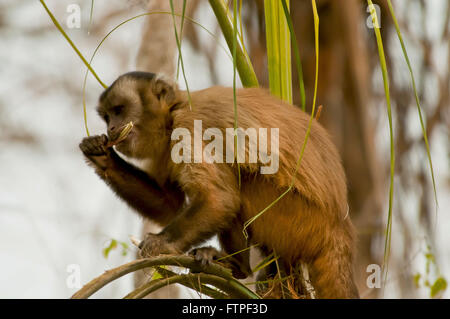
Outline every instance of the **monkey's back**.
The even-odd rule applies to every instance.
[[[280,190],[284,191],[291,183],[304,141],[310,117],[298,107],[284,102],[277,98],[270,95],[266,90],[258,88],[237,89],[237,126],[243,129],[252,128],[279,128],[279,169],[277,173],[270,175],[258,175],[262,178],[273,180]],[[346,187],[345,176],[338,153],[327,132],[317,121],[313,119],[310,133],[298,172],[295,177],[294,188],[308,200],[322,208],[345,214],[347,208]],[[174,112],[174,127],[184,127],[190,129],[193,135],[193,120],[202,120],[203,130],[210,128],[218,128],[222,130],[234,127],[234,116],[233,89],[218,86],[195,92],[191,92],[192,104],[192,110],[186,109]],[[258,174],[262,163],[246,163],[241,164],[241,170],[248,174]],[[271,149],[270,137],[267,142],[269,151]],[[246,152],[248,152],[248,143],[246,143]]]
[[[310,116],[298,107],[287,103],[269,94],[267,90],[257,88],[237,89],[237,117],[238,127],[243,129],[252,128],[279,128],[279,169],[277,173],[270,175],[260,175],[265,179],[274,179],[281,191],[286,189],[291,183],[302,148],[304,142]],[[326,130],[313,118],[310,133],[294,183],[294,188],[307,199],[324,209],[333,209],[345,214],[347,207],[347,194],[345,176],[339,155]],[[191,92],[192,110],[186,109],[174,112],[174,127],[184,127],[190,129],[193,135],[193,120],[202,120],[203,130],[210,128],[218,128],[222,130],[234,127],[234,114],[233,89],[217,86],[203,90]],[[250,174],[258,174],[262,163],[246,163],[241,164],[241,169]],[[269,137],[267,144],[270,151],[271,146]],[[248,143],[245,144],[248,152]]]

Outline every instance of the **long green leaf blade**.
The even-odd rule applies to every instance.
[[[285,17],[290,31],[291,41],[293,45],[297,71],[299,83],[300,98],[301,102],[301,107],[304,112],[306,108],[306,100],[304,83],[302,65],[301,63],[300,52],[297,39],[294,31],[292,19],[290,15],[289,10],[286,3],[286,0],[282,0],[282,3]]]
[[[101,85],[106,89],[108,86],[104,83],[103,83],[87,61],[70,38],[66,33],[52,13],[48,8],[44,0],[40,0],[40,1],[47,13],[50,17],[55,26],[60,32],[71,46],[83,62]]]
[[[233,50],[234,32],[233,23],[230,19],[228,12],[227,6],[223,0],[209,0],[210,5],[213,10],[226,41],[228,46],[231,52]],[[239,44],[236,48],[236,66],[239,76],[244,87],[259,87],[258,81],[249,57],[246,51]]]
[[[179,55],[181,66],[183,76],[186,87],[187,94],[189,106],[192,111],[192,105],[191,98],[188,81],[187,80],[185,72],[183,57],[182,55],[181,48],[180,38],[179,38],[177,29],[176,24],[174,8],[173,4],[173,0],[170,0],[170,6],[172,15],[173,23],[175,38],[179,54]]]
[[[408,67],[410,75],[416,103],[418,113],[423,137],[425,144],[426,150],[430,171],[434,193],[434,197],[436,205],[436,208],[438,208],[437,192],[434,171],[428,139],[424,122],[421,109],[419,96],[417,91],[415,79],[408,54],[406,48],[394,10],[394,9],[390,0],[388,0],[388,5],[394,24],[399,41],[400,42],[404,57]]]
[[[395,161],[394,136],[393,130],[391,102],[390,98],[389,81],[386,61],[383,44],[381,33],[379,27],[379,22],[375,8],[371,0],[367,0],[372,18],[377,44],[381,69],[382,72],[384,88],[387,106],[390,138],[390,179],[389,196],[388,219],[386,229],[385,247],[383,268],[384,272],[384,284],[385,286],[388,272],[388,262],[390,254],[392,223],[392,212],[394,189]]]

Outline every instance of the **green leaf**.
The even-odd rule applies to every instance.
[[[443,277],[439,277],[434,283],[431,288],[430,295],[433,299],[439,292],[441,292],[445,291],[447,287],[447,283],[445,279]]]
[[[103,249],[103,254],[105,258],[108,258],[108,256],[111,250],[116,249],[118,245],[117,240],[113,239],[111,239],[110,243],[107,247]]]
[[[128,251],[129,246],[128,244],[124,242],[120,242],[120,243],[122,247],[122,256],[126,256]]]
[[[433,254],[431,253],[426,253],[425,255],[426,259],[433,263],[435,263],[435,258]]]
[[[435,201],[436,207],[436,211],[437,213],[438,203],[436,185],[433,166],[428,138],[426,131],[425,123],[423,118],[420,104],[420,100],[418,94],[416,86],[415,79],[411,64],[402,35],[400,29],[398,22],[396,18],[393,6],[390,0],[387,0],[388,5],[394,24],[397,34],[403,53],[407,66],[409,70],[417,108],[421,127],[424,141],[425,142],[426,152],[430,169],[430,173],[431,175]]]
[[[418,274],[414,275],[413,279],[416,286],[416,288],[420,288],[420,283],[421,275],[420,273],[416,273]]]
[[[155,268],[154,272],[152,276],[151,280],[155,280],[163,278],[165,278],[158,270],[158,268],[162,268],[163,269],[168,270],[168,267],[166,266],[160,266],[156,268]]]
[[[265,0],[264,5],[266,32],[267,58],[268,62],[269,80],[270,91],[273,95],[277,96],[287,102],[292,104],[292,88],[291,65],[291,42],[288,24],[286,19],[282,18],[283,10],[284,10],[281,2],[277,0]],[[287,11],[289,8],[289,3],[284,2]]]

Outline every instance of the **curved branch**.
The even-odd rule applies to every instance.
[[[233,278],[230,270],[214,263],[207,265],[200,265],[193,257],[187,256],[162,255],[162,256],[140,259],[133,261],[113,269],[107,271],[100,276],[92,280],[81,288],[81,289],[72,296],[73,299],[80,299],[87,298],[112,281],[129,273],[145,268],[165,265],[170,266],[175,266],[188,268],[193,272],[198,273],[211,274],[221,278],[227,282],[227,286],[234,287],[229,289],[235,289],[239,290],[249,298],[260,298],[257,295]]]
[[[180,284],[188,288],[194,289],[195,290],[199,293],[206,295],[214,299],[226,299],[230,297],[217,289],[214,289],[207,286],[201,282],[189,279],[187,283],[184,281],[177,282]],[[166,280],[169,276],[170,277],[178,275],[178,274],[165,268],[159,267],[155,267],[157,272],[162,275]]]
[[[136,299],[143,298],[149,294],[167,285],[179,283],[208,295],[212,293],[211,297],[224,299],[225,298],[234,298],[247,299],[251,298],[248,294],[244,292],[239,288],[233,285],[231,281],[215,275],[202,273],[192,274],[177,275],[166,278],[157,279],[147,283],[138,288],[126,296],[125,299],[129,299],[131,298]],[[210,290],[204,291],[200,290],[208,287],[200,287],[199,283],[210,284],[225,292],[226,294],[221,293],[208,288]]]

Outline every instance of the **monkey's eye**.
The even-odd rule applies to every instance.
[[[104,118],[105,122],[108,123],[109,121],[109,117],[106,113],[103,118]]]
[[[124,106],[125,105],[116,105],[118,106],[114,106],[112,109],[112,110],[114,114],[115,115],[117,116],[121,114],[123,110]]]

